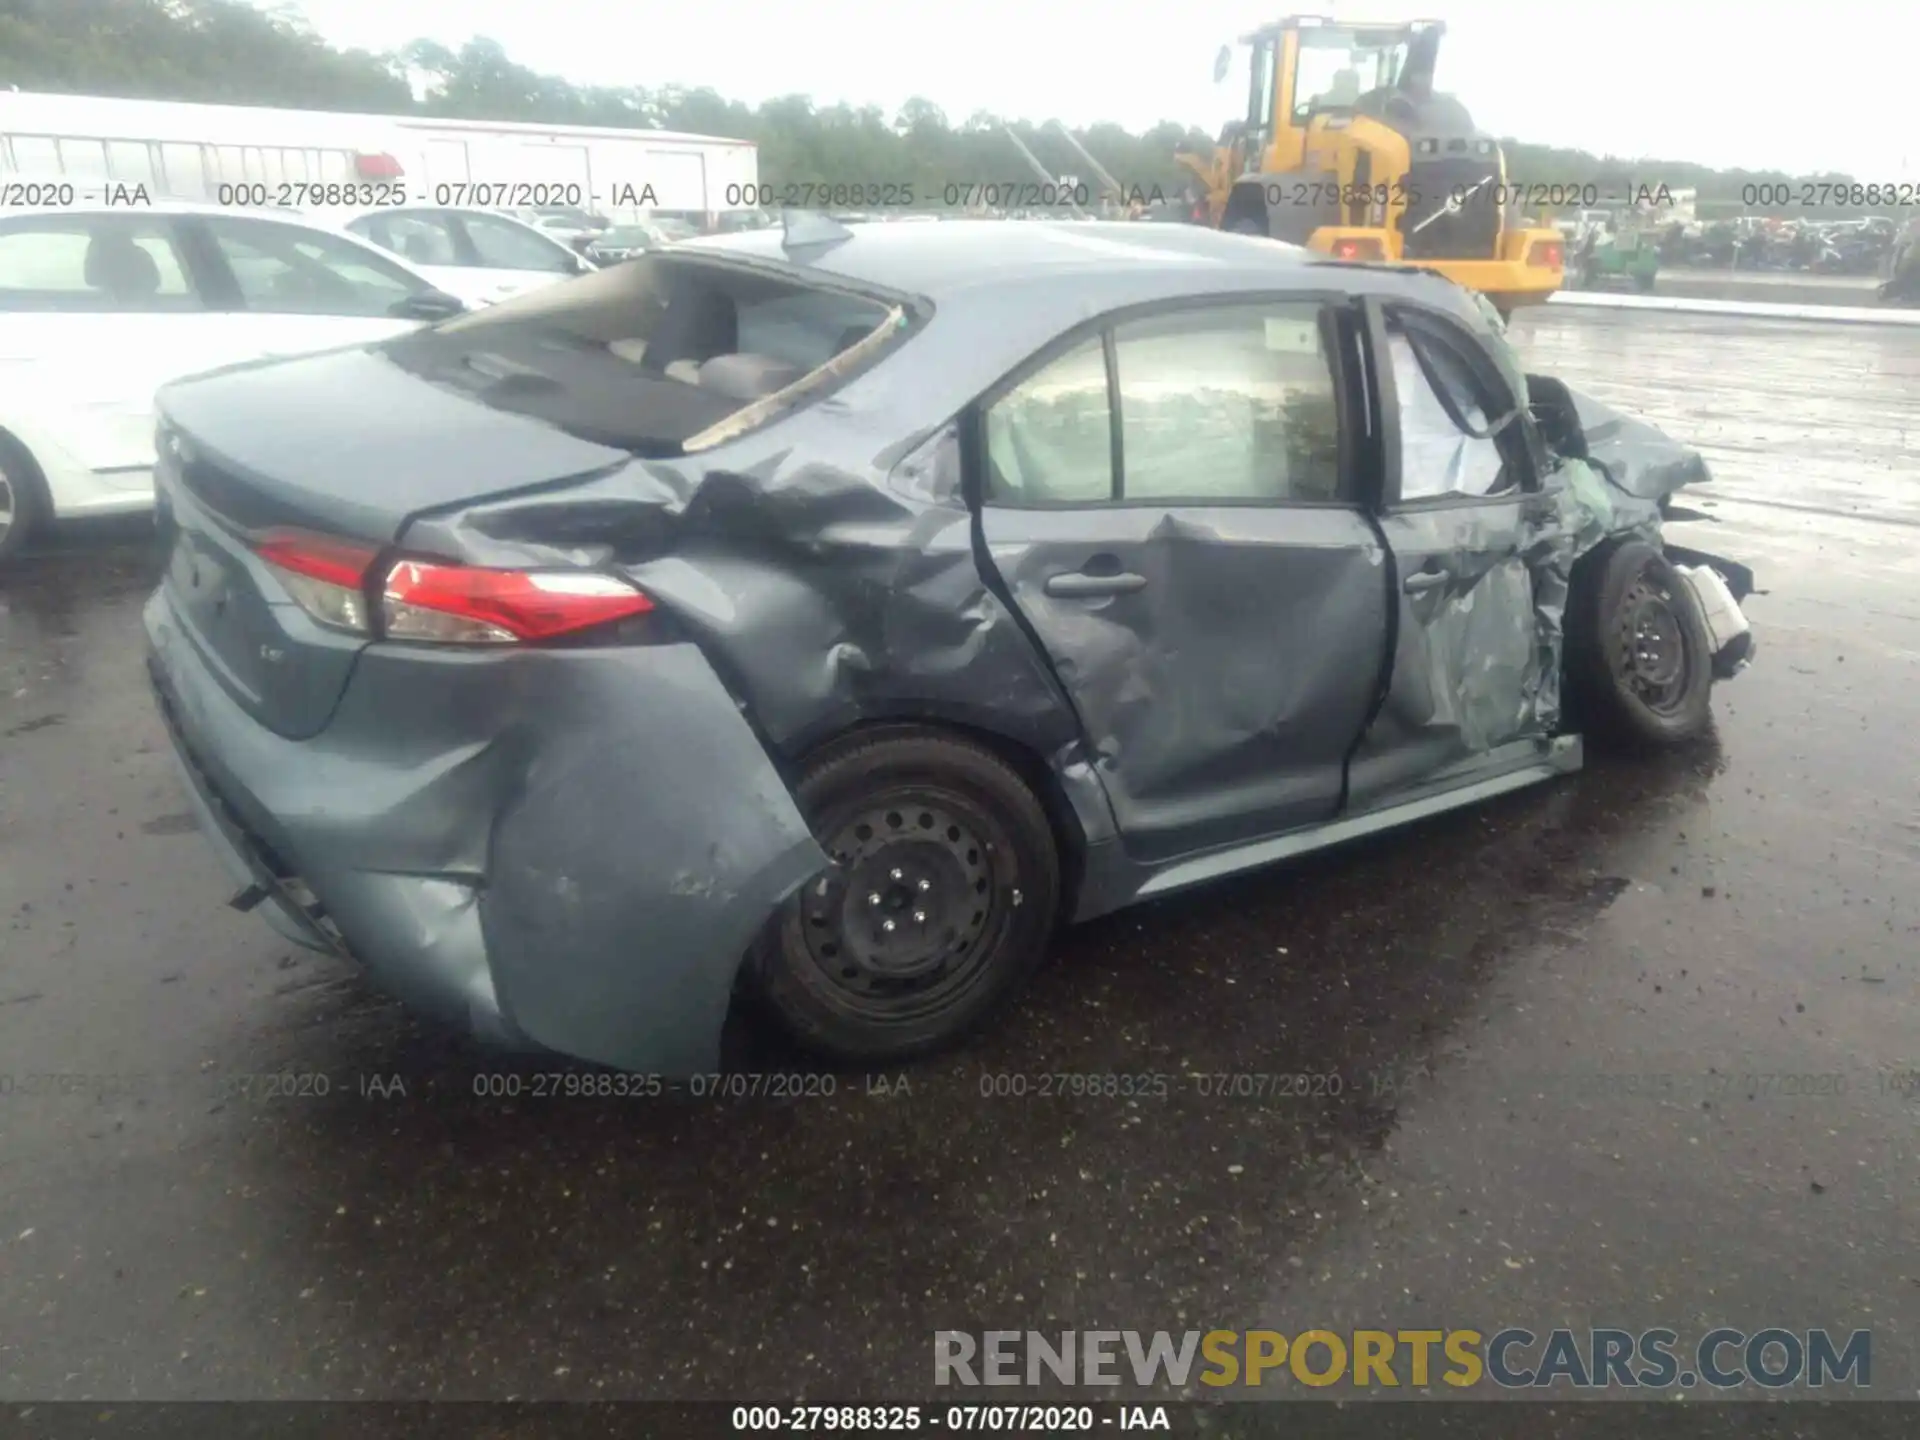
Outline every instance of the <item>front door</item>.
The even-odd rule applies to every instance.
[[[1334,317],[1318,300],[1242,298],[1120,322],[1042,358],[989,399],[978,416],[973,480],[988,571],[1037,637],[1074,705],[1130,855],[1148,863],[1324,821],[1341,806],[1345,763],[1378,693],[1388,637],[1384,555],[1363,507],[1347,397],[1328,357],[1338,349]]]
[[[422,281],[371,247],[311,226],[255,216],[209,215],[182,221],[198,263],[209,276],[208,290],[224,297],[218,304],[230,352],[225,363],[291,356],[386,339],[417,327],[418,321],[393,314],[395,307],[422,292]]]
[[[1510,388],[1478,341],[1452,322],[1429,312],[1389,310],[1372,316],[1371,350],[1388,359],[1373,366],[1390,439],[1379,523],[1391,554],[1397,610],[1394,665],[1387,695],[1351,763],[1349,809],[1358,810],[1462,782],[1510,763],[1512,743],[1542,736],[1538,702],[1553,656],[1543,653],[1528,545],[1555,499],[1541,492]]]

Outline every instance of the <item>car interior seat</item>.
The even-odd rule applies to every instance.
[[[83,278],[89,286],[105,292],[117,301],[140,300],[156,295],[162,285],[159,268],[152,255],[123,233],[94,236],[89,244],[84,262]]]
[[[732,297],[721,291],[700,287],[674,294],[646,348],[641,368],[686,380],[688,368],[675,362],[691,362],[694,368],[713,357],[735,353],[740,345],[737,306]]]

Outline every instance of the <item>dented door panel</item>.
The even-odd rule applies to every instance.
[[[1394,665],[1385,698],[1350,764],[1348,806],[1361,810],[1513,740],[1542,734],[1538,705],[1543,673],[1535,616],[1535,588],[1525,541],[1531,516],[1543,503],[1542,496],[1518,496],[1386,515],[1379,521],[1393,559],[1396,616]]]
[[[1385,556],[1363,515],[1347,508],[1117,507],[1057,511],[985,508],[981,527],[991,562],[1045,649],[1078,712],[1129,856],[1151,861],[1323,821],[1339,808],[1344,757],[1360,732],[1373,699],[1386,642]],[[1061,583],[1111,572],[1138,582],[1132,589],[1079,594]]]

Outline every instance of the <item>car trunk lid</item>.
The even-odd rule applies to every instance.
[[[161,421],[184,441],[194,457],[180,478],[206,505],[242,525],[293,524],[376,544],[392,543],[413,515],[507,491],[580,478],[627,463],[630,451],[583,438],[419,377],[391,361],[381,348],[359,348],[233,368],[168,385],[159,394]]]
[[[168,386],[161,394],[162,435],[156,472],[157,519],[165,566],[161,583],[195,648],[234,699],[259,722],[290,738],[309,738],[325,727],[370,636],[322,625],[297,603],[283,574],[257,552],[265,539],[291,531],[317,535],[370,554],[391,546],[414,516],[446,506],[599,475],[628,462],[630,452],[583,440],[521,415],[499,411],[406,374],[375,351],[354,350],[225,371]]]

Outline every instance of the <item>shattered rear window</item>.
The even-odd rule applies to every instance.
[[[578,437],[648,455],[674,455],[698,447],[726,421],[759,423],[831,383],[850,351],[863,359],[905,328],[901,313],[877,298],[816,286],[779,276],[679,256],[653,255],[402,336],[384,345],[386,356],[409,373],[463,392],[487,405],[542,420]]]

